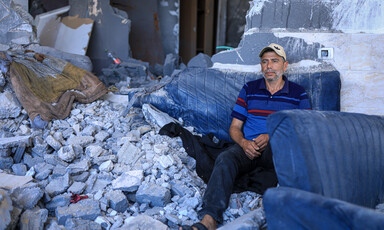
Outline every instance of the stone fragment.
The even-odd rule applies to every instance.
[[[70,192],[76,194],[80,194],[85,190],[86,184],[81,182],[75,182],[68,188],[68,192]]]
[[[156,206],[163,207],[171,201],[171,194],[169,190],[168,189],[153,183],[145,183],[147,184],[142,184],[139,188],[136,194],[136,198],[137,202],[142,203],[148,203],[152,205],[152,206]]]
[[[47,220],[48,216],[48,211],[49,210],[45,209],[33,208],[35,209],[29,209],[24,211],[24,212],[21,216],[19,224],[20,224],[20,229],[44,229],[44,225]]]
[[[66,229],[77,230],[102,230],[102,228],[100,224],[90,220],[84,219],[74,218],[70,218],[65,221],[65,225],[64,225]]]
[[[159,221],[152,218],[152,217],[145,215],[138,215],[138,216],[128,219],[121,228],[122,229],[130,230],[139,229],[150,229],[163,230],[167,230],[168,228],[166,225]]]
[[[61,147],[58,152],[58,157],[62,160],[69,163],[73,161],[76,157],[76,154],[74,150],[72,145],[67,145],[62,147]]]
[[[76,137],[71,137],[68,139],[67,140],[67,145],[79,145],[83,147],[87,146],[93,142],[94,141],[94,137],[92,136],[74,136]]]
[[[171,155],[163,155],[158,158],[159,165],[160,164],[164,169],[168,168],[174,164],[175,162]]]
[[[155,144],[154,147],[153,146],[155,152],[159,154],[162,154],[168,151],[169,149],[168,145],[164,143],[159,143],[161,144]]]
[[[27,168],[25,164],[20,163],[18,164],[14,164],[12,165],[12,169],[15,174],[16,175],[20,176],[24,176],[26,174],[27,170]]]
[[[189,68],[196,67],[204,68],[208,68],[213,66],[213,63],[210,57],[207,55],[203,53],[200,53],[194,57],[189,61],[187,65]]]
[[[4,173],[0,173],[0,188],[11,189],[19,187],[24,185],[33,180],[34,179],[30,176],[18,176]]]
[[[112,161],[110,160],[109,160],[105,162],[100,165],[99,168],[100,171],[109,172],[113,169],[114,165]]]
[[[67,172],[63,177],[60,177],[56,179],[54,179],[50,182],[48,184],[45,188],[46,192],[51,196],[55,196],[60,194],[66,191],[68,188],[70,184],[69,175]]]
[[[0,189],[0,229],[6,229],[10,226],[12,219],[11,213],[13,209],[12,202],[11,198],[10,198],[8,193],[4,190]]]
[[[71,198],[71,194],[65,193],[67,194],[63,194],[53,197],[52,200],[47,203],[46,203],[45,207],[51,212],[56,210],[57,206],[58,207],[68,206],[70,203]]]
[[[103,142],[110,136],[108,132],[104,131],[101,131],[99,132],[94,136],[96,140],[96,141],[101,142]]]
[[[177,120],[173,118],[166,113],[161,111],[154,106],[150,104],[143,104],[142,109],[144,116],[147,121],[152,123],[158,125],[160,128],[169,123],[175,122],[174,123],[180,124],[181,123]]]
[[[87,146],[85,152],[90,158],[94,158],[99,156],[105,152],[105,150],[101,147],[97,145],[89,145],[91,146]]]
[[[136,147],[136,146],[129,142],[127,142],[121,147],[117,154],[119,163],[123,163],[128,165],[132,163],[135,158],[136,160],[141,151],[140,148]]]
[[[97,131],[97,128],[93,126],[87,125],[89,126],[87,126],[82,130],[80,135],[83,136],[94,136]]]
[[[109,207],[119,212],[123,212],[126,210],[127,210],[129,204],[127,199],[123,192],[120,190],[112,190],[106,194],[106,196],[109,201]]]
[[[221,227],[220,230],[245,229],[261,229],[265,224],[266,222],[264,209],[260,208],[243,215],[231,222]]]
[[[76,203],[72,204],[71,204],[67,207],[57,207],[55,214],[59,224],[63,225],[65,224],[67,219],[70,218],[79,218],[89,220],[94,220],[98,217],[97,216],[101,215],[101,211],[99,206],[99,202],[91,199],[83,199]]]
[[[42,197],[43,197],[44,193],[42,189],[38,187],[19,187],[15,189],[14,189],[11,195],[17,206],[24,209],[31,209],[35,207]]]
[[[14,163],[14,161],[12,157],[0,157],[0,169],[11,169],[11,168]]]
[[[0,148],[6,149],[7,148],[16,147],[20,145],[21,144],[25,144],[26,146],[30,146],[31,144],[31,137],[29,134],[28,136],[24,136],[6,137],[0,138]]]
[[[141,183],[143,179],[144,175],[142,170],[135,170],[127,172],[126,172],[114,180],[112,182],[112,188],[116,190],[120,190],[129,192],[133,192],[137,190]]]
[[[51,135],[48,135],[45,140],[49,146],[50,146],[57,151],[58,150],[62,147],[62,145],[56,138]]]
[[[21,112],[22,108],[15,95],[9,92],[5,91],[6,92],[0,93],[0,119],[11,118],[15,118],[19,116]]]
[[[111,224],[110,222],[106,217],[102,216],[98,216],[95,220],[94,222],[100,224],[101,228],[104,229],[109,229],[107,230],[111,229]]]
[[[89,159],[84,159],[79,162],[70,164],[67,168],[70,170],[70,174],[73,175],[78,175],[84,172],[88,171],[91,165],[91,163]]]

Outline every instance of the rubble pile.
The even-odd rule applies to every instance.
[[[31,128],[29,119],[25,112],[16,101],[9,100],[7,105],[1,104],[2,112],[0,139],[0,178],[12,183],[8,187],[4,186],[0,189],[0,229],[152,229],[177,229],[180,224],[192,224],[198,221],[197,211],[201,208],[201,200],[206,185],[195,173],[195,160],[187,155],[180,138],[172,138],[158,134],[160,127],[156,121],[164,122],[167,115],[148,106],[141,108],[132,107],[126,117],[122,115],[127,106],[105,100],[98,100],[89,104],[74,103],[70,116],[63,120],[53,120],[45,130]],[[232,195],[229,207],[225,213],[223,229],[235,229],[247,225],[257,229],[265,223],[264,213],[260,205],[260,195],[250,192]],[[0,97],[11,97],[8,92],[3,92]],[[242,220],[237,223],[235,219],[241,216]]]

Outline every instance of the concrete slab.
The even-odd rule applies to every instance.
[[[18,176],[4,173],[0,173],[0,188],[9,189],[11,189],[23,186],[25,184],[33,180],[32,176]]]

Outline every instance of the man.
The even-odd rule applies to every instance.
[[[261,50],[259,56],[261,59],[261,68],[264,78],[246,83],[240,92],[232,113],[233,119],[229,131],[231,138],[236,144],[219,155],[215,162],[214,168],[208,183],[203,199],[203,207],[199,214],[204,218],[201,221],[192,225],[192,229],[215,229],[217,228],[217,223],[222,223],[222,214],[227,209],[230,197],[233,190],[235,179],[239,176],[244,174],[250,172],[257,167],[262,167],[268,169],[274,169],[272,158],[272,153],[268,144],[269,138],[267,131],[266,119],[269,114],[277,111],[289,109],[310,109],[310,104],[304,88],[288,80],[283,74],[287,69],[288,64],[284,49],[279,45],[273,43]],[[191,229],[189,226],[183,226],[179,229]]]

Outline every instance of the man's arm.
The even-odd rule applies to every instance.
[[[234,118],[233,118],[229,131],[229,133],[233,141],[240,145],[243,149],[248,158],[252,160],[257,157],[261,156],[261,151],[262,149],[257,145],[255,141],[252,141],[245,139],[243,134],[242,129],[244,122],[238,119]],[[254,139],[254,140],[259,138],[260,136]],[[261,142],[261,137],[260,139],[260,144]],[[266,145],[267,144],[265,144],[264,149]]]

